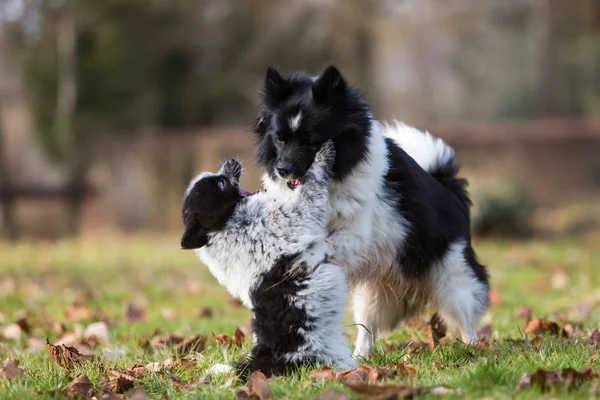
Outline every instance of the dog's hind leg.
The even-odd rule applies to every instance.
[[[353,309],[355,322],[358,326],[358,335],[355,344],[354,357],[365,357],[373,352],[377,337],[380,332],[391,331],[401,320],[407,316],[408,311],[406,304],[402,298],[398,298],[398,294],[391,287],[383,282],[361,282],[353,290]]]
[[[451,245],[442,260],[433,272],[432,279],[432,288],[433,304],[442,318],[448,326],[463,342],[467,343],[477,340],[476,327],[488,304],[488,287],[487,276],[483,267],[477,263],[470,247],[465,241],[457,241]]]

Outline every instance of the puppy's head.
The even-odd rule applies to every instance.
[[[233,213],[237,204],[250,193],[239,188],[239,179],[242,172],[242,166],[237,160],[231,159],[224,163],[218,174],[204,172],[192,180],[185,193],[182,211],[182,217],[185,229],[181,241],[181,248],[186,249],[196,249],[206,245],[208,233],[217,231],[223,228]]]
[[[363,156],[365,136],[369,130],[371,119],[366,103],[358,91],[344,79],[335,66],[329,66],[320,76],[312,77],[304,73],[292,73],[282,74],[273,68],[267,70],[263,92],[261,111],[256,121],[254,129],[258,140],[258,161],[273,181],[283,182],[292,190],[302,183],[305,174],[313,162],[316,154],[322,144],[332,138],[336,149],[336,160],[333,170],[336,179],[342,179]]]

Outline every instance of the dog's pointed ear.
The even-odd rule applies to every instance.
[[[271,108],[276,106],[284,100],[290,95],[290,88],[287,81],[278,70],[270,66],[269,65],[266,72],[263,93],[263,100],[267,106]]]
[[[181,239],[181,247],[186,250],[193,249],[197,249],[203,247],[208,242],[207,233],[196,221],[192,221],[185,224],[185,229],[183,235]]]
[[[325,103],[330,100],[342,95],[345,93],[347,84],[338,69],[333,65],[329,65],[313,85],[312,90],[313,99],[318,103]]]

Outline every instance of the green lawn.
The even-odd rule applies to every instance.
[[[245,341],[242,349],[232,346],[225,348],[216,343],[210,332],[233,336],[236,326],[244,327],[250,313],[233,302],[191,253],[179,250],[178,237],[144,237],[107,238],[45,243],[0,244],[0,359],[18,359],[24,375],[13,379],[0,377],[0,398],[58,397],[78,373],[85,372],[100,395],[112,368],[130,368],[137,364],[163,363],[177,353],[175,345],[160,348],[147,344],[154,336],[170,334],[186,337],[202,334],[207,336],[205,351],[186,354],[187,365],[176,358],[171,365],[154,372],[149,371],[135,380],[149,398],[235,398],[242,384],[222,375],[205,383],[197,382],[212,364],[234,362],[249,350],[250,340]],[[477,348],[446,340],[434,350],[411,351],[399,345],[410,340],[427,342],[427,333],[417,328],[401,327],[391,336],[380,341],[377,354],[364,362],[378,366],[411,364],[418,375],[414,377],[400,375],[375,383],[420,386],[442,386],[449,389],[462,389],[464,398],[540,398],[540,387],[518,390],[517,385],[522,375],[534,373],[537,369],[556,370],[569,367],[580,371],[587,367],[598,367],[600,346],[588,346],[589,333],[600,326],[600,264],[599,237],[555,241],[477,242],[476,246],[480,259],[489,268],[493,289],[502,296],[485,318],[484,324],[491,324],[493,335],[490,347]],[[81,365],[70,371],[59,366],[51,357],[45,345],[46,337],[52,344],[61,339],[73,341],[84,350],[90,350],[79,337],[86,327],[99,320],[106,321],[110,335],[107,343],[99,343],[92,351],[97,356],[94,362]],[[311,371],[303,369],[295,377],[271,381],[270,388],[274,398],[314,398],[326,389],[346,392],[349,399],[358,396],[338,380],[314,383],[308,378]],[[544,334],[532,346],[523,318],[515,315],[524,306],[531,307],[534,318],[546,318],[575,331],[569,338]],[[563,385],[552,386],[546,394],[551,397],[571,396],[588,399],[597,386],[598,378],[567,391]],[[65,311],[74,304],[80,306],[79,312],[92,313],[79,320]],[[31,332],[20,334],[13,324],[24,316]],[[142,311],[138,318],[127,310],[128,305]],[[347,332],[353,339],[355,330],[348,318]],[[426,393],[422,397],[439,397]]]

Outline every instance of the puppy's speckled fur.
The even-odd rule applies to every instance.
[[[233,159],[227,162],[218,174],[204,173],[195,178],[186,192],[182,213],[186,230],[182,239],[182,247],[195,249],[198,256],[227,290],[255,312],[253,323],[253,347],[248,361],[239,365],[239,372],[261,371],[267,375],[287,373],[302,363],[315,363],[331,365],[341,370],[354,367],[355,363],[344,335],[342,321],[345,308],[346,276],[337,265],[327,264],[323,258],[317,268],[308,275],[290,275],[290,269],[296,257],[326,237],[326,223],[329,211],[329,194],[332,166],[335,155],[331,141],[322,146],[298,189],[298,194],[294,202],[281,202],[263,191],[248,197],[241,196],[237,184],[241,170]]]

